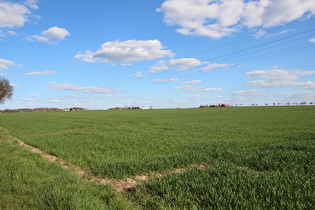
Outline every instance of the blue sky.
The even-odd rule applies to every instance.
[[[91,109],[106,109],[112,107],[134,106],[159,108],[196,107],[206,104],[261,105],[276,103],[283,104],[305,102],[315,102],[315,0],[223,0],[219,1],[215,0],[114,0],[105,1],[71,0],[64,1],[58,0],[0,0],[0,75],[8,79],[14,87],[14,97],[0,105],[0,109],[49,107],[68,108],[76,106]]]

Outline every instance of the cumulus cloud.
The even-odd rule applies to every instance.
[[[144,71],[137,71],[139,72],[134,72],[136,73],[129,75],[132,77],[144,77],[146,76],[141,73]]]
[[[207,0],[166,0],[157,11],[164,13],[164,22],[169,25],[177,25],[181,27],[176,30],[179,33],[186,35],[193,35],[206,36],[214,38],[220,38],[229,35],[234,32],[240,31],[244,27],[248,28],[261,27],[265,28],[280,25],[311,14],[315,14],[315,2],[312,0],[306,0],[302,1],[298,0],[273,0],[261,0],[257,1],[251,0],[223,0],[219,1]]]
[[[203,63],[199,60],[195,58],[182,58],[180,59],[172,59],[167,62],[167,66],[170,67],[171,67],[177,70],[186,70],[188,69],[202,64]]]
[[[246,73],[246,75],[249,79],[258,78],[265,78],[262,80],[258,80],[247,83],[248,86],[257,87],[291,87],[289,86],[300,88],[315,88],[315,82],[313,81],[308,81],[304,82],[299,79],[299,76],[315,74],[315,71],[293,70],[284,70],[274,67],[273,69],[269,70],[265,70],[250,72]]]
[[[159,79],[154,79],[151,81],[156,82],[172,82],[179,81],[179,79],[177,78],[166,79],[162,79],[158,78]]]
[[[186,70],[193,67],[201,65],[203,62],[195,58],[182,58],[180,59],[172,59],[168,61],[158,61],[155,65],[150,67],[150,72],[154,72],[166,70],[169,68],[173,68],[177,70]]]
[[[266,91],[264,90],[249,90],[247,91],[235,91],[231,94],[235,95],[248,96],[255,96],[264,95],[262,94]]]
[[[87,62],[97,62],[130,63],[145,60],[151,60],[164,57],[173,57],[174,55],[171,50],[167,50],[158,40],[129,40],[120,42],[118,41],[108,42],[104,43],[96,52],[92,52],[88,50],[85,51],[85,53],[78,53],[75,57],[76,59],[81,60]]]
[[[4,59],[0,59],[0,71],[10,68],[8,66],[12,65],[15,63],[13,61]]]
[[[0,28],[2,27],[13,28],[22,27],[27,20],[27,16],[32,13],[31,12],[31,11],[24,6],[20,4],[16,3],[8,2],[0,2]]]
[[[24,73],[24,75],[32,76],[36,76],[47,75],[56,73],[56,71],[50,71],[46,70],[48,71],[36,72]]]
[[[96,86],[83,86],[83,87],[72,84],[60,84],[53,82],[49,82],[48,85],[55,89],[59,90],[68,91],[83,91],[86,93],[110,93],[115,92],[122,91],[122,89],[117,89],[104,87]]]
[[[70,36],[70,34],[68,30],[61,28],[56,27],[52,27],[47,30],[40,33],[43,35],[36,35],[28,37],[27,39],[31,41],[37,41],[44,42],[52,44],[57,42],[58,41],[64,40],[66,36]]]
[[[315,43],[315,37],[310,39],[309,38],[309,42]]]
[[[167,70],[169,68],[166,62],[167,61],[162,60],[160,61],[158,61],[154,66],[150,66],[150,72],[155,72]]]

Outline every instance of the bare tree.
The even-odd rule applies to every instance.
[[[14,89],[12,85],[10,85],[9,81],[5,78],[4,77],[0,77],[0,103],[3,104],[7,99],[11,99],[13,94],[13,89]]]

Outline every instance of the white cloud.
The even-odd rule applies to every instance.
[[[69,95],[61,97],[62,99],[69,98],[84,98],[84,96],[79,94],[71,94],[73,95]]]
[[[287,97],[283,99],[283,102],[285,102],[294,103],[292,102],[298,103],[306,101],[307,102],[314,102],[315,100],[314,101],[315,95],[315,91],[304,91],[306,92],[302,92],[292,93],[288,94]]]
[[[265,31],[267,30],[259,29],[254,35],[255,38],[260,38],[265,35],[266,35],[267,32]]]
[[[212,63],[208,63],[210,64],[206,64],[208,65],[200,69],[200,71],[207,72],[212,71],[218,68],[226,68],[235,64],[226,64]]]
[[[172,82],[179,81],[179,79],[177,78],[166,79],[162,79],[158,78],[159,79],[154,79],[151,81],[156,82]]]
[[[315,14],[315,0],[306,0],[302,1],[298,0],[273,0],[262,0],[258,1],[250,0],[223,0],[219,1],[209,0],[166,0],[156,12],[164,12],[164,22],[169,25],[177,25],[181,27],[176,30],[179,33],[186,35],[191,35],[208,36],[214,38],[219,38],[241,30],[243,28],[263,27],[265,28],[283,24],[311,14]]]
[[[264,90],[249,90],[247,91],[235,91],[231,94],[235,95],[248,96],[255,96],[264,95],[262,94],[266,91]]]
[[[102,87],[98,86],[85,86],[81,87],[73,84],[60,84],[53,82],[49,82],[48,85],[55,89],[59,90],[68,91],[83,91],[86,93],[109,93],[122,91],[122,89],[118,89]]]
[[[267,37],[271,37],[280,35],[285,34],[290,32],[290,30],[282,30],[282,31],[272,34],[268,34]]]
[[[205,100],[205,98],[201,97],[201,96],[197,94],[189,97],[188,98],[189,100],[194,101],[198,101]]]
[[[41,96],[37,94],[32,94],[34,95],[30,95],[30,97],[35,98],[39,98]]]
[[[136,73],[129,75],[132,77],[144,77],[146,76],[141,73],[144,71],[140,71],[138,72],[134,72]]]
[[[12,61],[4,59],[0,59],[0,71],[3,70],[10,68],[8,66],[12,65],[15,63]]]
[[[168,61],[163,61],[165,60],[158,61],[155,65],[150,67],[150,72],[154,72],[166,70],[169,68],[173,68],[177,70],[186,70],[188,69],[202,64],[203,62],[195,58],[182,58],[180,59],[172,59]]]
[[[37,72],[23,73],[25,75],[32,76],[47,75],[56,73],[56,71],[50,71],[46,70],[48,71]]]
[[[248,86],[259,87],[287,87],[291,86],[299,88],[315,88],[315,82],[311,81],[302,82],[299,78],[298,76],[305,75],[310,75],[315,74],[315,71],[293,70],[284,70],[274,67],[273,69],[269,70],[265,70],[250,72],[246,73],[246,74],[249,79],[258,78],[265,78],[262,80],[258,80],[247,83]]]
[[[47,30],[40,33],[43,35],[36,35],[28,37],[27,39],[31,41],[39,41],[48,43],[52,44],[57,42],[58,41],[64,40],[66,36],[70,36],[70,34],[68,30],[61,28],[56,27],[52,27]]]
[[[154,66],[150,66],[150,72],[155,72],[167,70],[168,68],[166,61],[162,60],[160,61],[158,61]]]
[[[24,88],[26,87],[18,84],[10,84],[15,88]]]
[[[173,89],[180,90],[184,90],[186,92],[198,93],[209,92],[219,91],[223,89],[221,88],[211,88],[197,87],[190,85],[184,85],[186,86],[173,87]]]
[[[177,70],[186,70],[188,69],[202,64],[203,63],[199,60],[194,58],[182,58],[180,59],[172,59],[167,62],[167,66],[170,67],[171,67]]]
[[[3,27],[13,28],[18,27],[22,27],[27,20],[27,15],[29,15],[31,13],[29,9],[22,5],[17,3],[7,2],[0,2],[0,28]]]
[[[87,62],[109,62],[130,63],[139,61],[144,60],[151,60],[164,57],[173,57],[174,55],[171,50],[167,50],[158,40],[129,40],[121,42],[117,41],[109,42],[104,43],[95,53],[88,50],[83,54],[79,52],[74,58]]]
[[[14,31],[10,30],[2,31],[0,29],[0,37],[5,38],[3,37],[9,36],[13,36],[18,34]]]
[[[37,6],[38,0],[27,0],[24,4],[24,5],[29,7],[33,9],[39,9],[38,4]]]
[[[315,37],[310,39],[309,38],[309,42],[315,43]]]
[[[200,80],[193,80],[195,81],[190,81],[182,82],[182,84],[192,85],[193,84],[197,84],[203,82]]]
[[[60,100],[50,100],[50,102],[57,103],[63,102]]]

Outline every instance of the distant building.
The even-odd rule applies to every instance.
[[[228,104],[221,104],[220,107],[232,107]]]

